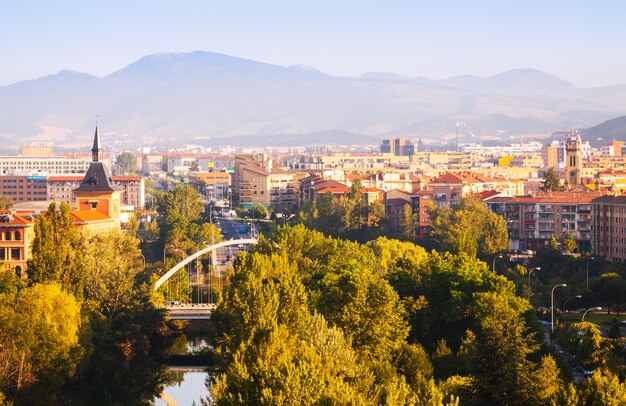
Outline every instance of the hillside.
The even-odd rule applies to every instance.
[[[38,135],[42,127],[53,128],[64,133],[64,143],[87,144],[97,114],[109,140],[131,140],[136,144],[180,144],[200,138],[209,139],[213,145],[245,137],[259,137],[260,143],[290,140],[289,145],[328,142],[328,134],[355,134],[351,138],[366,144],[392,134],[419,137],[432,143],[441,143],[453,136],[455,121],[464,121],[467,126],[461,141],[475,141],[526,133],[550,133],[558,128],[586,127],[626,112],[626,86],[591,89],[580,89],[550,74],[530,69],[520,69],[485,78],[465,76],[438,81],[425,78],[409,78],[382,72],[371,73],[355,78],[334,77],[307,66],[283,67],[215,53],[196,51],[189,53],[168,53],[146,56],[122,69],[102,78],[69,71],[0,87],[0,141],[8,145],[18,145],[25,141],[46,139]],[[348,142],[344,137],[329,137],[337,143]]]

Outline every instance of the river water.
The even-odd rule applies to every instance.
[[[200,399],[206,399],[209,393],[206,384],[206,380],[208,376],[208,372],[183,372],[183,382],[169,386],[164,389],[166,396],[174,401],[181,406],[201,405]],[[161,399],[155,398],[155,406],[167,406],[167,403]]]
[[[206,384],[209,374],[205,371],[182,371],[176,368],[176,371],[169,370],[167,374],[171,374],[174,383],[164,388],[164,395],[155,398],[154,402],[156,406],[167,406],[168,404],[165,399],[172,401],[181,406],[201,405],[201,399],[206,399],[209,394],[208,388]],[[209,348],[205,335],[202,331],[185,331],[185,335],[187,340],[187,350],[186,355],[193,355]]]

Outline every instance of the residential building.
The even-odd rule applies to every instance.
[[[485,199],[486,203],[506,220],[511,242],[511,249],[518,250],[535,250],[548,246],[552,234],[559,241],[569,232],[577,242],[577,252],[589,252],[591,248],[592,214],[591,209],[591,201],[602,194],[596,192],[546,192],[531,196],[495,196]]]
[[[52,147],[51,145],[41,144],[30,143],[30,144],[22,146],[22,156],[27,157],[44,157],[53,155]]]
[[[13,156],[0,156],[0,175],[24,173],[29,174],[68,174],[75,173],[84,174],[89,167],[90,163],[88,158],[82,157],[46,156],[47,157]]]
[[[0,195],[5,195],[11,197],[14,202],[18,203],[30,201],[43,201],[47,200],[47,191],[46,176],[34,175],[22,176],[9,175],[5,176],[0,176]]]
[[[28,214],[23,215],[6,211],[0,213],[0,260],[1,270],[7,272],[12,272],[19,278],[26,276],[26,262],[30,256],[31,244],[34,237],[34,226],[33,217]]]
[[[255,156],[247,154],[235,155],[235,163],[233,177],[233,188],[239,199],[239,204],[245,208],[250,208],[260,204],[280,212],[295,207],[298,203],[296,191],[297,187],[295,178],[293,174],[273,166],[273,162],[265,154]]]
[[[593,222],[592,252],[601,256],[609,262],[626,262],[626,196],[603,196],[595,199],[591,202]]]

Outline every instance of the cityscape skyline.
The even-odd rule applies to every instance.
[[[620,39],[626,34],[619,20],[626,6],[617,1],[603,2],[601,7],[580,1],[570,2],[558,1],[546,3],[535,1],[513,4],[485,1],[468,3],[449,1],[433,3],[396,1],[383,5],[350,1],[339,4],[324,2],[290,4],[280,1],[262,2],[220,3],[186,2],[175,6],[164,1],[99,4],[77,4],[66,1],[50,4],[27,1],[5,6],[0,14],[0,34],[13,40],[0,44],[4,62],[0,68],[0,86],[48,75],[66,69],[99,76],[110,74],[147,54],[204,50],[285,66],[304,64],[336,76],[359,76],[369,71],[388,72],[410,77],[446,78],[466,74],[484,77],[519,68],[533,68],[553,74],[580,87],[594,87],[625,83],[626,56],[618,52]]]

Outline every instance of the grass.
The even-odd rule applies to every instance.
[[[613,319],[620,321],[626,320],[626,314],[624,313],[617,314],[612,312],[609,316],[606,312],[589,312],[585,317],[585,321],[593,323],[606,328],[610,327],[613,323]],[[583,314],[583,312],[571,312],[567,313],[560,313],[559,316],[563,318],[565,324],[569,324],[573,323],[580,322]]]

